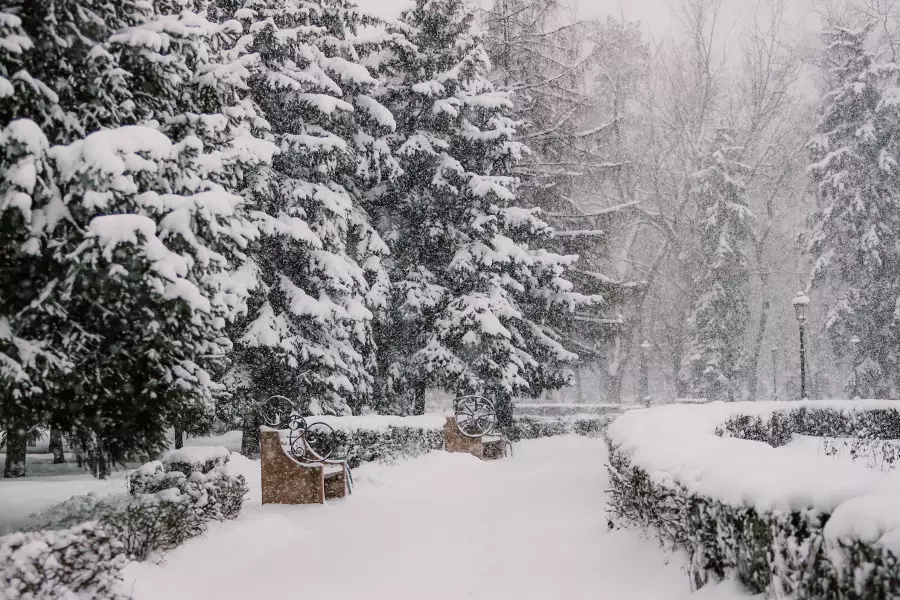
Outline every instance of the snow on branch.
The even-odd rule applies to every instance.
[[[600,216],[622,211],[629,209],[641,204],[641,201],[633,201],[609,207],[595,211],[591,213],[577,213],[573,214],[555,213],[547,213],[547,216],[561,218],[586,218]]]

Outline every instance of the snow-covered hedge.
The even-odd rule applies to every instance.
[[[128,597],[122,592],[120,572],[127,560],[122,542],[94,520],[67,529],[30,532],[18,532],[0,537],[0,596],[5,600],[25,600],[83,598],[118,600]]]
[[[363,462],[380,461],[391,461],[418,456],[434,450],[441,450],[444,445],[443,428],[447,418],[442,415],[430,415],[406,417],[374,415],[347,417],[308,417],[307,422],[325,422],[335,430],[341,450],[335,454],[345,455],[353,469]],[[508,433],[513,441],[574,433],[587,436],[600,436],[614,416],[583,416],[555,418],[518,416],[514,418],[514,425]],[[286,447],[288,440],[288,431],[282,431],[282,441]]]
[[[616,414],[601,416],[581,415],[557,418],[547,417],[515,416],[513,427],[509,434],[513,441],[570,434],[575,434],[590,437],[600,437],[611,422],[615,419]]]
[[[564,403],[523,403],[515,405],[515,415],[520,416],[532,416],[551,417],[597,415],[615,415],[636,408],[642,408],[642,405],[632,404],[586,404]]]
[[[691,575],[699,586],[712,574],[719,577],[735,574],[751,591],[778,598],[857,599],[900,597],[900,479],[890,473],[868,470],[861,465],[794,451],[787,443],[795,432],[806,435],[888,437],[900,432],[900,402],[877,401],[829,402],[747,403],[669,406],[628,412],[611,425],[607,433],[610,450],[610,524],[638,526],[652,530],[663,543],[688,550],[691,557]]]
[[[334,454],[347,458],[350,466],[355,468],[364,462],[380,461],[389,462],[402,458],[415,457],[443,447],[443,426],[446,420],[442,415],[430,415],[406,417],[382,415],[364,415],[340,417],[327,416],[307,417],[308,423],[323,422],[334,428],[340,450]],[[282,434],[282,441],[286,446],[288,434],[285,430]]]
[[[0,591],[12,590],[10,598],[67,598],[66,591],[85,597],[109,599],[126,597],[114,585],[121,567],[129,560],[144,560],[150,553],[166,551],[203,532],[210,521],[237,518],[248,489],[243,476],[228,474],[225,469],[229,453],[222,448],[203,448],[168,453],[162,460],[146,464],[128,476],[129,493],[103,497],[91,494],[73,497],[42,512],[30,530],[0,537]],[[168,468],[176,465],[184,468],[190,475]],[[48,578],[48,584],[40,583],[42,577]]]

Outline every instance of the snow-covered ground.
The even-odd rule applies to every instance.
[[[392,466],[368,464],[355,471],[356,490],[352,497],[323,506],[260,506],[258,489],[237,521],[213,525],[206,534],[167,554],[161,564],[133,564],[126,573],[136,600],[227,599],[307,597],[319,600],[363,598],[401,600],[479,599],[522,600],[550,598],[627,600],[730,599],[744,596],[730,583],[707,587],[692,596],[681,556],[667,553],[632,531],[608,532],[604,507],[606,483],[605,446],[601,440],[567,436],[518,443],[514,459],[485,464],[467,455],[437,452]],[[243,458],[231,466],[252,475],[255,465]],[[251,487],[258,487],[258,478],[250,480]]]
[[[28,455],[29,469],[36,473],[47,474],[42,476],[31,476],[20,479],[0,479],[0,536],[27,525],[32,521],[30,516],[54,504],[64,501],[75,495],[94,493],[102,496],[117,493],[126,493],[127,486],[124,478],[128,471],[115,471],[108,480],[97,480],[90,474],[77,468],[73,457],[67,457],[69,462],[63,465],[51,465],[52,457],[48,455]],[[0,454],[0,465],[5,457]]]

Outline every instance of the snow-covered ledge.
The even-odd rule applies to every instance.
[[[853,539],[871,542],[879,541],[895,551],[900,550],[900,477],[897,473],[869,470],[862,464],[836,460],[823,454],[797,451],[792,445],[776,448],[762,442],[720,436],[715,433],[729,418],[739,415],[758,416],[765,419],[776,412],[803,408],[840,410],[845,412],[892,409],[900,411],[900,401],[875,400],[827,401],[716,403],[701,405],[672,405],[625,412],[610,426],[607,433],[611,446],[624,454],[632,465],[645,471],[654,483],[670,487],[682,486],[690,492],[736,507],[752,507],[762,511],[792,512],[810,510],[831,515],[825,529],[826,538]]]

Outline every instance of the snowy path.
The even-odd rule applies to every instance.
[[[216,525],[204,536],[166,555],[164,565],[133,565],[128,572],[137,600],[288,598],[314,598],[318,600],[387,599],[393,600],[526,599],[564,598],[568,600],[677,600],[681,598],[732,599],[740,596],[729,583],[691,595],[678,556],[668,555],[632,532],[607,532],[604,510],[605,450],[602,441],[566,436],[520,443],[512,460],[482,463],[467,455],[436,453],[394,466],[366,465],[357,471],[357,492],[349,498],[323,507],[249,506],[237,521]]]

